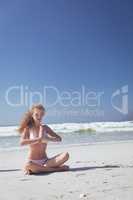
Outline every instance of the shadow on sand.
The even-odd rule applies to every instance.
[[[76,167],[70,168],[67,170],[65,170],[66,173],[66,171],[69,172],[85,171],[88,170],[103,169],[109,169],[116,168],[120,168],[120,166],[118,165],[106,165],[102,166],[95,166],[81,167]],[[21,169],[4,169],[0,170],[0,172],[8,172],[21,171]],[[53,173],[58,173],[56,172],[41,172],[36,174],[32,173],[34,175],[47,175]],[[60,171],[60,172],[64,172],[64,171]]]
[[[3,169],[1,170],[0,171],[1,172],[10,172],[17,171],[21,171],[21,169]]]
[[[69,169],[64,171],[60,171],[60,173],[63,172],[71,172],[84,171],[88,170],[103,169],[110,169],[111,170],[113,168],[120,168],[120,166],[118,165],[106,165],[102,166],[95,166],[81,167],[77,167],[69,168]],[[58,173],[56,172],[40,172],[42,173],[32,174],[38,176],[51,174],[52,173]]]

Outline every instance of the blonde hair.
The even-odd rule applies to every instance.
[[[45,111],[45,109],[43,105],[41,104],[34,104],[29,111],[25,113],[24,117],[23,117],[19,127],[18,130],[19,133],[22,133],[23,132],[25,128],[30,128],[30,129],[35,127],[35,123],[33,118],[32,115],[34,111],[34,109],[38,109],[43,111],[44,113]]]

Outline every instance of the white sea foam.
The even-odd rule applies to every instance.
[[[17,131],[17,128],[19,127],[15,126],[9,126],[5,127],[7,126],[3,126],[1,127],[0,128],[0,138],[2,136],[6,137],[7,136],[15,136],[19,135]]]
[[[108,133],[109,132],[118,132],[133,131],[133,122],[131,121],[125,121],[123,122],[101,122],[83,123],[70,123],[52,124],[48,124],[55,132],[60,133],[72,133],[81,132],[79,133],[86,132],[97,132],[99,133],[104,132]],[[18,126],[8,126],[6,127],[0,127],[0,137],[18,136],[19,134],[17,131]]]

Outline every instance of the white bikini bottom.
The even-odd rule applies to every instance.
[[[29,162],[33,162],[34,163],[42,166],[43,165],[49,160],[49,158],[45,158],[45,159],[38,160],[34,160],[30,159]]]

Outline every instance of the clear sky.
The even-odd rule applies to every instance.
[[[44,98],[43,91],[44,87],[53,87],[57,89],[61,99],[61,92],[67,91],[71,95],[70,99],[65,101],[69,104],[67,107],[61,106],[59,102],[51,107],[47,107],[49,103],[55,101],[56,95],[54,90],[47,90],[47,102],[43,101],[47,111],[46,122],[51,123],[57,122],[102,121],[112,121],[128,119],[129,115],[132,118],[133,76],[133,2],[130,0],[123,1],[117,0],[27,0],[2,0],[0,3],[0,91],[0,107],[1,111],[0,120],[0,125],[13,124],[17,124],[23,114],[29,107],[25,102],[19,106],[13,106],[9,105],[5,96],[8,89],[14,86],[18,87],[22,86],[24,90],[23,93],[28,95],[32,92],[39,92]],[[126,85],[128,86],[128,113],[124,114],[120,112],[111,105],[111,96],[116,90],[121,88]],[[103,92],[98,107],[94,105],[94,100],[90,106],[90,98],[88,104],[81,104],[78,106],[74,106],[70,103],[74,97],[72,92],[79,92],[82,97],[81,90],[82,85],[86,90],[86,96],[88,91],[93,91],[93,95],[98,95]],[[11,90],[11,92],[8,97],[12,103],[19,102],[20,98],[19,90]],[[115,105],[120,108],[121,100],[121,95],[117,95]],[[37,95],[34,99],[35,102],[39,102]],[[84,112],[87,109],[89,112],[86,116]],[[54,111],[58,111],[58,115],[54,114]],[[77,114],[73,113],[78,110]],[[90,111],[93,111],[91,115]]]

